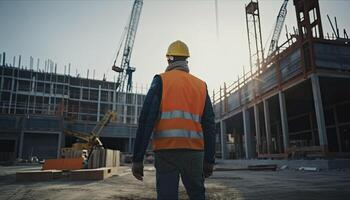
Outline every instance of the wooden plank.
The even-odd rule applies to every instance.
[[[70,178],[70,180],[76,181],[83,180],[103,180],[112,176],[116,174],[117,170],[116,168],[97,168],[95,169],[89,169],[75,170],[71,171]]]
[[[18,172],[16,174],[16,181],[46,181],[62,177],[62,171],[60,170],[34,170],[36,171],[32,171]]]

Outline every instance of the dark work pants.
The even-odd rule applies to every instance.
[[[183,150],[164,150],[155,152],[156,183],[157,189],[157,200],[169,200],[178,199],[178,194],[179,178],[181,175],[181,179],[184,185],[190,200],[205,200],[205,192],[203,172],[203,151]]]

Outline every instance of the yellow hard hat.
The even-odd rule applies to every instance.
[[[179,40],[177,40],[169,45],[166,56],[179,56],[190,57],[189,51],[187,45],[183,42]]]

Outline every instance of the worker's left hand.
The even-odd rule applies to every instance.
[[[205,178],[207,178],[211,176],[213,172],[214,164],[210,163],[208,163],[204,162],[203,165],[203,174]]]
[[[142,162],[133,162],[132,166],[132,170],[133,176],[137,179],[141,181],[143,180],[143,175],[144,175],[143,173],[144,167]]]

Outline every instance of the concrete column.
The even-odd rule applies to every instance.
[[[11,70],[13,70],[12,74],[11,89],[9,102],[8,113],[9,115],[11,111],[12,99],[14,89],[15,79],[14,73],[14,69]],[[18,87],[18,83],[17,81],[17,85]],[[17,89],[16,94],[18,91]]]
[[[56,93],[57,95],[57,79],[56,77],[55,84],[53,86],[53,95],[54,101],[53,105],[54,107],[53,108],[54,112],[57,112],[56,108],[57,110],[57,100],[56,95],[57,97]]]
[[[99,85],[98,96],[98,100],[97,115],[97,121],[100,121],[100,109],[101,95],[101,85]]]
[[[132,150],[132,136],[131,127],[128,127],[128,133],[129,137],[128,144],[128,149],[131,154]]]
[[[254,115],[255,123],[256,139],[257,143],[256,145],[256,149],[258,153],[262,153],[260,152],[261,140],[260,124],[259,111],[258,106],[256,103],[254,106]]]
[[[50,86],[50,93],[49,100],[48,111],[50,115],[51,113],[51,106],[53,102],[51,102],[51,97],[53,97],[53,85],[51,81]],[[52,81],[52,78],[49,79]]]
[[[134,117],[135,115],[134,119],[134,123],[137,124],[138,122],[138,96],[135,92],[134,96],[135,98],[134,105],[135,103],[135,114]]]
[[[245,147],[245,155],[246,159],[248,159],[252,158],[252,136],[251,127],[250,118],[250,114],[247,108],[244,108],[242,112],[243,112],[243,121],[244,129]]]
[[[123,119],[123,123],[126,123],[127,119],[126,121],[127,115],[127,102],[126,104],[127,96],[127,92],[125,92],[124,95],[123,106],[124,112]]]
[[[335,124],[336,129],[337,139],[339,150],[339,152],[343,152],[342,147],[341,139],[340,134],[339,121],[338,123],[337,110],[335,105],[333,108],[333,113]]]
[[[37,96],[36,91],[36,78],[38,78],[34,76],[32,80],[32,93],[34,97],[32,98],[34,98],[33,101],[33,106],[32,113],[35,113],[36,107],[36,94]]]
[[[57,158],[60,158],[60,156],[61,150],[60,152],[61,148],[62,140],[62,134],[64,133],[61,132],[59,133],[58,134],[58,138],[57,153]]]
[[[264,114],[265,121],[266,135],[267,151],[268,154],[272,153],[271,152],[271,131],[270,122],[269,107],[268,102],[265,98],[265,100],[263,100]]]
[[[328,144],[326,130],[324,114],[322,100],[321,92],[319,83],[319,79],[317,75],[316,74],[312,74],[311,77],[312,88],[314,103],[316,116],[318,131],[319,136],[320,146],[327,146]]]
[[[80,86],[80,90],[79,97],[80,95],[79,99],[81,99],[79,101],[77,115],[78,113],[78,119],[80,120],[81,115],[81,111],[80,107],[81,109],[81,104],[83,97],[83,89],[81,85]]]
[[[19,88],[19,82],[17,79],[17,83],[15,97],[17,100],[17,96]],[[12,113],[16,114],[17,107],[17,103],[15,103],[14,106],[14,112]]]
[[[116,104],[117,106],[117,103],[116,96],[117,92],[115,88],[113,91],[113,111],[116,111],[117,109]]]
[[[18,157],[21,158],[23,157],[23,153],[22,155],[23,152],[23,148],[24,138],[24,131],[22,130],[20,134],[19,149]]]
[[[221,143],[221,155],[222,159],[226,159],[227,157],[227,151],[226,138],[227,140],[226,131],[226,124],[223,119],[222,121],[221,119],[220,123],[220,127]]]
[[[279,94],[279,98],[280,112],[281,118],[282,132],[283,136],[284,152],[286,153],[288,151],[289,145],[289,138],[288,125],[288,121],[286,108],[285,97],[284,93],[280,91]]]
[[[18,158],[18,147],[17,149],[19,142],[17,137],[15,140],[15,149],[14,154],[15,152],[15,157]]]

